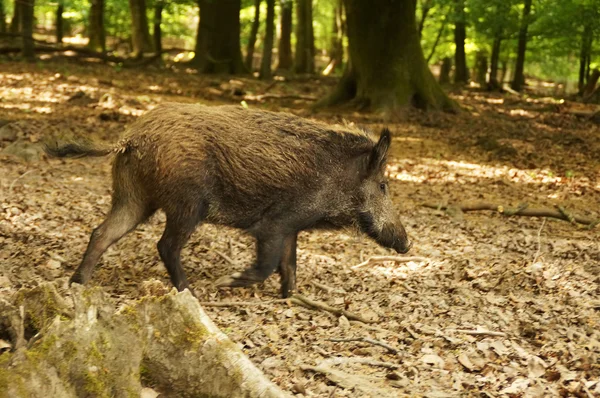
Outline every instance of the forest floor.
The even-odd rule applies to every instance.
[[[285,390],[308,397],[494,396],[600,396],[600,226],[590,230],[562,220],[504,216],[495,212],[445,211],[423,207],[423,203],[444,204],[487,202],[508,207],[563,207],[569,214],[600,219],[600,127],[564,111],[571,105],[549,97],[456,90],[451,94],[466,111],[456,115],[410,111],[387,121],[376,115],[329,111],[312,114],[308,105],[328,91],[336,80],[307,78],[269,84],[246,78],[205,77],[185,71],[137,70],[48,62],[33,65],[7,62],[0,64],[0,299],[44,281],[57,281],[62,293],[68,295],[67,280],[80,260],[91,232],[110,207],[110,158],[62,160],[47,159],[34,144],[47,134],[78,134],[116,142],[125,125],[146,110],[165,101],[198,102],[209,105],[245,101],[251,107],[286,111],[331,122],[351,121],[376,131],[387,125],[394,135],[389,170],[394,200],[414,246],[409,256],[423,257],[425,261],[407,262],[382,261],[352,268],[373,256],[393,254],[351,231],[302,233],[299,238],[298,285],[302,295],[375,321],[367,324],[278,300],[279,282],[276,276],[251,289],[219,290],[213,284],[218,278],[251,265],[253,254],[253,240],[237,231],[206,225],[199,227],[183,252],[184,267],[200,301],[214,303],[238,303],[223,307],[205,306],[212,318],[272,380]],[[164,215],[158,214],[106,252],[90,283],[102,287],[120,304],[141,297],[145,280],[155,279],[169,286],[168,277],[155,249],[164,225]],[[370,339],[383,344],[377,345],[364,340],[336,342],[329,339]]]

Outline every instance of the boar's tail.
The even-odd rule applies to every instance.
[[[80,157],[97,157],[104,156],[117,151],[117,148],[104,144],[95,143],[88,140],[81,140],[83,141],[61,143],[55,142],[44,142],[44,151],[50,156],[55,157],[71,157],[75,158]]]

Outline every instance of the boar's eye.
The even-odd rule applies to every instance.
[[[387,183],[383,182],[379,185],[380,190],[384,193],[386,193],[387,187]]]

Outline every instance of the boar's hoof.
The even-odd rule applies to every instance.
[[[217,280],[215,284],[218,287],[247,287],[255,284],[262,281],[247,272],[237,272],[231,275],[222,277]]]
[[[83,277],[79,272],[78,274],[77,272],[73,274],[69,280],[69,286],[70,286],[74,283],[75,283],[83,285],[86,283],[83,281]]]

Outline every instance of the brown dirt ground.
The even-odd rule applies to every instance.
[[[0,125],[12,124],[18,139],[31,144],[47,134],[81,134],[115,142],[126,124],[142,112],[164,101],[199,102],[210,104],[240,102],[244,90],[248,106],[292,112],[333,122],[350,121],[375,130],[387,125],[395,135],[389,169],[394,200],[415,246],[411,255],[425,257],[427,262],[382,262],[351,268],[372,256],[392,254],[367,239],[347,231],[301,233],[299,241],[298,289],[306,296],[378,321],[367,326],[328,313],[277,301],[278,277],[252,289],[219,290],[212,285],[216,279],[250,265],[253,255],[253,241],[237,231],[206,225],[200,227],[183,251],[184,266],[200,300],[208,302],[252,302],[225,307],[205,307],[217,325],[230,336],[267,375],[285,390],[309,397],[420,396],[438,397],[463,396],[600,396],[600,235],[597,228],[590,230],[559,220],[503,216],[490,212],[466,213],[425,209],[423,203],[493,202],[506,206],[554,207],[559,204],[572,214],[600,218],[600,127],[566,112],[569,104],[532,94],[521,96],[455,90],[452,95],[467,111],[457,115],[411,111],[387,120],[373,115],[333,112],[310,114],[307,101],[291,99],[253,100],[252,95],[266,93],[322,96],[335,81],[307,79],[270,85],[250,79],[203,77],[184,70],[121,70],[101,65],[79,65],[51,62],[35,65],[0,63]],[[41,160],[28,162],[0,153],[0,298],[9,296],[19,289],[55,279],[67,295],[66,281],[81,258],[92,228],[101,222],[110,205],[110,159]],[[156,279],[168,285],[168,277],[155,248],[163,228],[164,216],[159,214],[106,251],[91,284],[101,286],[119,303],[139,299],[144,280]],[[395,348],[398,353],[364,342],[331,342],[326,339],[363,337],[381,341]],[[301,370],[301,365],[319,366],[330,373]],[[462,332],[482,329],[501,333],[475,335]],[[11,142],[0,141],[0,150]]]

